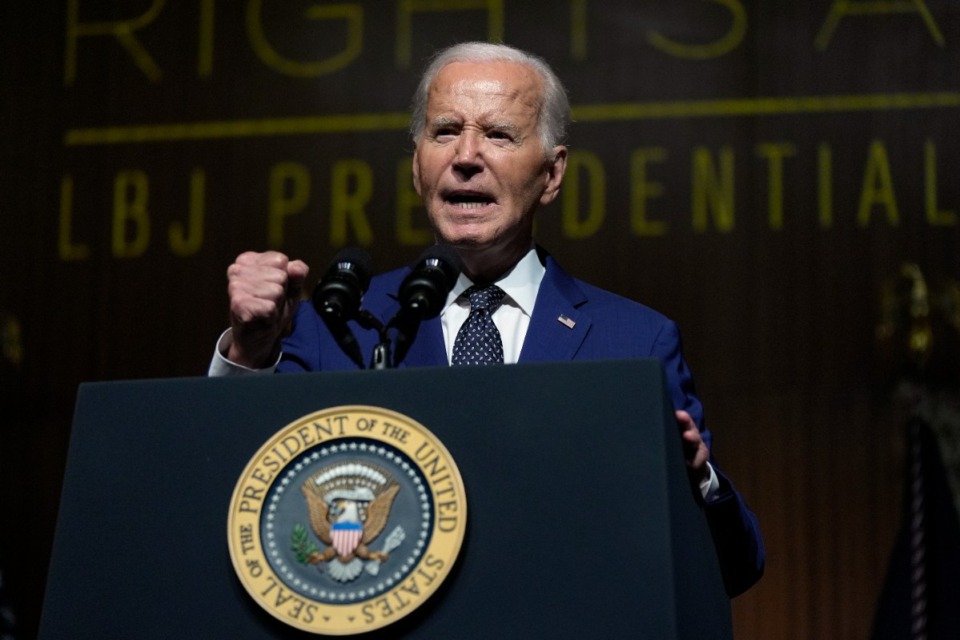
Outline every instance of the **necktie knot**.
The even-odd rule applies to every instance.
[[[471,305],[471,310],[486,310],[492,314],[499,308],[505,296],[505,292],[496,285],[474,285],[465,291],[464,295],[468,297]]]

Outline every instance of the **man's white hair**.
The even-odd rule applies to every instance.
[[[446,65],[455,62],[486,62],[503,61],[526,65],[535,71],[542,78],[543,90],[538,116],[538,130],[541,144],[546,155],[550,157],[554,148],[563,143],[570,118],[570,106],[566,92],[561,82],[548,64],[540,57],[507,45],[484,42],[468,42],[455,45],[438,52],[424,71],[414,97],[412,109],[411,134],[414,143],[418,144],[426,126],[426,114],[430,87],[438,74]]]

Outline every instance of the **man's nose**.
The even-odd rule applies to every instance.
[[[468,130],[462,132],[458,138],[454,163],[454,169],[468,177],[483,170],[483,165],[482,134]]]

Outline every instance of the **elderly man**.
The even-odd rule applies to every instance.
[[[568,151],[562,144],[570,112],[566,93],[550,67],[539,58],[504,45],[468,43],[442,50],[425,72],[415,97],[411,131],[414,143],[413,178],[439,244],[454,248],[464,267],[439,316],[422,324],[401,366],[430,366],[467,363],[465,334],[478,316],[495,336],[496,359],[505,363],[655,357],[663,362],[692,480],[699,485],[729,595],[744,592],[763,574],[764,549],[756,520],[730,482],[710,462],[710,435],[703,425],[701,404],[681,352],[676,324],[648,308],[572,278],[533,241],[534,211],[556,199],[564,176]],[[277,252],[242,254],[228,270],[231,328],[220,339],[209,373],[223,375],[253,371],[336,370],[357,368],[312,307],[298,304],[308,267]],[[364,299],[364,309],[385,320],[395,316],[399,306],[394,295],[410,269],[400,269],[374,278]],[[361,329],[357,340],[370,349],[376,341]]]

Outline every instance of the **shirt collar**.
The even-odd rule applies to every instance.
[[[506,294],[505,300],[510,300],[527,316],[531,317],[539,288],[545,274],[545,266],[541,263],[535,247],[531,248],[515,266],[494,283],[500,287]],[[464,291],[474,284],[467,276],[461,273],[457,281],[449,293],[444,310],[454,304]]]

